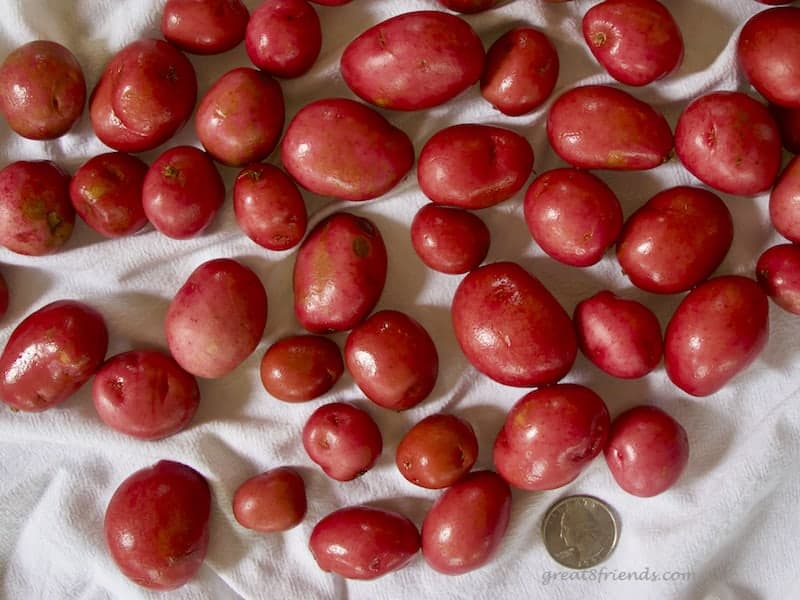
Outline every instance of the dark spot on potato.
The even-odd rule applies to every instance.
[[[599,48],[603,46],[607,42],[607,37],[605,33],[601,31],[596,31],[591,34],[590,38],[591,42],[594,46]]]
[[[408,460],[403,461],[402,465],[404,469],[408,471],[411,470],[411,469],[413,465],[412,461]]]
[[[368,568],[372,571],[377,572],[380,570],[380,564],[381,562],[380,557],[375,557],[370,563]]]
[[[51,233],[56,234],[59,228],[63,224],[63,220],[56,212],[52,211],[47,213],[47,223]]]
[[[361,258],[366,257],[369,253],[370,249],[370,245],[369,241],[362,237],[359,236],[353,239],[352,245],[353,251],[357,256]]]

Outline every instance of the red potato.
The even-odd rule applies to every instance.
[[[542,283],[517,264],[510,262],[497,262],[479,267],[464,277],[455,292],[451,308],[452,321],[458,343],[467,358],[474,367],[494,380],[506,385],[528,387],[555,383],[567,374],[573,365],[577,352],[577,339],[570,317],[556,299]]]
[[[112,238],[134,234],[143,228],[148,222],[142,203],[142,190],[148,165],[137,157],[118,152],[110,152],[93,157],[81,166],[71,179],[69,190],[71,202],[79,216],[94,230],[106,237]]]
[[[185,239],[198,235],[210,225],[224,201],[226,192],[222,178],[209,155],[193,146],[176,146],[165,151],[152,163],[145,176],[142,189],[142,203],[146,217],[160,233],[175,239]]]
[[[800,315],[800,246],[792,244],[780,244],[767,249],[758,259],[756,267],[756,274],[758,282],[767,294],[778,306],[791,313]]]
[[[796,244],[800,244],[800,160],[795,156],[784,169],[770,194],[769,203],[769,209],[770,219],[774,227],[782,236]]]
[[[478,569],[488,563],[498,550],[508,527],[511,509],[511,491],[509,485],[496,473],[489,471],[480,471],[472,473],[448,489],[436,500],[424,519],[421,530],[421,548],[424,559],[436,571],[449,575],[457,575]]]
[[[584,15],[582,22],[583,36],[590,50],[597,60],[614,79],[628,85],[642,86],[667,76],[678,68],[683,58],[684,46],[680,28],[667,7],[657,0],[605,0],[590,8]]]
[[[397,512],[365,506],[349,506],[330,513],[315,525],[310,536],[309,547],[320,569],[349,579],[372,580],[402,568],[409,564],[420,549],[420,536],[417,527],[406,517]]]
[[[528,189],[524,198],[524,214],[526,223],[534,240],[549,256],[567,265],[582,267],[593,265],[600,261],[608,249],[617,239],[621,231],[623,218],[620,204],[615,194],[602,180],[588,172],[564,167],[546,172],[537,177]]]
[[[417,168],[417,178],[421,191],[435,203],[469,209],[478,209],[490,207],[510,198],[522,188],[533,168],[534,154],[529,142],[519,134],[511,130],[498,127],[476,124],[460,124],[440,130],[427,141],[420,152]]]
[[[707,396],[716,392],[753,362],[766,344],[769,334],[768,297],[754,280],[736,275],[728,275],[710,279],[691,291],[677,307],[666,328],[664,350],[666,371],[670,380],[682,390],[694,396]]]
[[[772,103],[787,107],[800,108],[800,7],[778,7],[759,12],[752,16],[742,28],[737,41],[736,52],[739,65],[754,88]]]
[[[558,488],[572,482],[603,449],[609,432],[610,420],[608,410],[602,398],[589,388],[575,384],[558,384],[553,386],[540,388],[523,396],[510,410],[504,424],[495,441],[493,459],[498,473],[513,486],[526,490],[545,490]]]
[[[13,409],[28,412],[40,412],[62,403],[80,388],[95,372],[103,361],[108,347],[108,332],[102,315],[88,305],[72,300],[61,300],[49,304],[33,312],[17,325],[11,334],[0,357],[0,398]]]
[[[68,241],[74,228],[75,212],[69,197],[69,176],[52,161],[16,161],[0,170],[0,244],[15,253],[32,256],[42,256],[56,252]]]
[[[769,189],[775,180],[781,165],[781,139],[777,124],[765,106],[751,97],[739,92],[722,91],[707,94],[692,101],[679,116],[675,132],[675,149],[679,159],[690,172],[703,182],[719,191],[740,195],[753,195]]]
[[[551,106],[547,121],[547,134],[551,146],[562,159],[576,167],[584,169],[641,170],[657,167],[668,160],[673,148],[673,135],[665,118],[651,106],[624,91],[604,85],[589,85],[572,88],[561,94]]]
[[[501,0],[437,0],[441,5],[455,12],[459,12],[465,14],[474,14],[488,10],[495,7],[499,2]]]
[[[136,438],[147,440],[161,439],[174,434],[185,428],[194,416],[199,405],[200,391],[196,379],[180,367],[171,356],[155,350],[135,350],[116,355],[105,362],[96,373],[92,387],[93,402],[99,417],[105,424],[118,431]]]
[[[427,109],[444,103],[460,94],[480,79],[485,58],[482,42],[473,28],[464,19],[441,11],[424,10],[404,13],[390,18],[368,29],[348,44],[341,55],[340,70],[345,82],[354,93],[366,101],[383,108],[408,111]]]
[[[548,37],[539,30],[528,27],[519,27],[506,32],[491,45],[486,56],[486,63],[480,82],[480,90],[483,97],[502,113],[511,116],[517,116],[529,113],[543,104],[550,96],[558,79],[560,64],[556,49]]]
[[[261,3],[254,11],[247,26],[245,41],[247,55],[253,64],[260,69],[274,76],[282,78],[296,78],[310,70],[317,59],[322,45],[322,32],[319,18],[314,8],[305,0],[268,0]]]
[[[684,471],[689,459],[689,445],[687,433],[681,424],[661,409],[651,406],[637,406],[616,417],[612,423],[604,453],[607,464],[615,480],[627,492],[638,497],[651,497],[662,493],[674,485]]]
[[[264,355],[260,364],[260,377],[265,390],[274,397],[286,402],[304,402],[320,397],[331,389],[340,378],[344,370],[344,365],[341,352],[333,340],[317,335],[294,335],[279,340],[270,346]]]
[[[303,445],[308,455],[329,477],[338,481],[350,481],[366,473],[375,463],[382,452],[383,444],[381,432],[369,413],[348,403],[334,402],[320,407],[309,417],[303,429],[302,435]]]
[[[250,68],[240,67],[224,73],[211,87],[200,101],[195,118],[195,127],[198,138],[208,152],[218,161],[226,165],[239,167],[266,159],[276,146],[282,132],[285,119],[285,108],[283,94],[279,83],[267,74]]]
[[[124,152],[143,152],[154,148],[164,141],[161,135],[139,133],[130,129],[123,124],[114,110],[111,102],[112,80],[109,72],[104,72],[94,88],[89,100],[89,107],[90,119],[93,130],[101,142],[113,149]]]
[[[9,292],[6,280],[0,272],[0,320],[4,317],[8,309],[9,303]]]
[[[602,291],[580,302],[575,309],[573,318],[578,336],[579,348],[597,367],[613,376],[626,379],[639,378],[652,371],[661,360],[663,342],[660,324],[654,313],[644,305],[633,300],[620,298],[608,291]]]
[[[368,200],[383,195],[397,185],[411,169],[414,161],[414,148],[407,134],[393,125],[377,112],[358,102],[343,98],[317,100],[300,109],[289,124],[281,145],[281,160],[288,173],[303,187],[314,193],[343,200],[358,201]]]
[[[245,481],[236,489],[232,503],[233,512],[236,519],[243,527],[263,533],[283,531],[293,528],[302,521],[307,511],[307,501],[304,481],[298,472],[288,467],[278,467],[255,476]]]
[[[465,273],[479,266],[487,256],[490,245],[490,231],[482,219],[475,214],[463,209],[438,205],[431,203],[422,207],[415,215],[410,228],[411,240],[415,252],[428,267],[437,271],[448,274],[460,274]]]
[[[794,154],[800,154],[800,108],[787,108],[772,104],[769,109],[778,126],[780,133],[783,146],[785,149]]]
[[[395,310],[383,310],[375,313],[353,328],[346,340],[343,353],[347,369],[362,392],[373,402],[382,407],[398,411],[406,410],[419,404],[430,394],[434,387],[438,376],[438,354],[433,341],[424,327],[410,316]]]
[[[299,244],[305,234],[307,226],[307,210],[302,195],[293,180],[277,167],[271,164],[257,163],[245,167],[236,177],[233,192],[233,204],[236,221],[244,233],[257,244],[270,250],[279,251],[287,250]]]
[[[624,272],[637,287],[653,293],[670,294],[688,290],[706,279],[719,267],[731,246],[734,233],[732,216],[724,202],[715,194],[698,187],[680,186],[659,192],[629,217],[625,224],[616,249],[616,256]]]
[[[58,138],[68,132],[78,120],[82,114],[86,100],[86,84],[80,63],[69,49],[53,41],[37,40],[19,46],[8,55],[0,66],[0,111],[12,130],[23,137],[36,140],[45,140]]]
[[[179,587],[191,580],[203,564],[209,541],[209,522],[211,510],[211,492],[204,476],[189,466],[174,461],[162,460],[152,466],[135,472],[123,481],[111,497],[105,512],[104,529],[106,543],[113,559],[124,575],[140,586],[155,590],[171,590]]]
[[[330,215],[317,224],[302,243],[297,255],[293,273],[294,311],[299,323],[306,329],[314,333],[344,331],[352,328],[365,319],[380,299],[386,280],[388,261],[385,244],[378,228],[368,219],[343,212],[338,212]]]
[[[268,316],[268,300],[266,291],[256,274],[247,267],[231,259],[216,259],[205,262],[195,269],[177,292],[168,308],[165,325],[166,338],[171,353],[181,367],[197,377],[210,378],[222,377],[235,369],[254,351],[262,337]]]
[[[473,429],[469,422],[451,414],[438,413],[429,416],[418,422],[404,434],[397,447],[395,461],[399,472],[411,483],[430,489],[439,489],[449,487],[463,478],[474,465],[478,455],[478,442]]]
[[[161,19],[161,30],[165,39],[179,49],[190,53],[202,55],[220,54],[232,49],[244,40],[245,32],[250,16],[248,9],[240,0],[168,0],[164,6]]]

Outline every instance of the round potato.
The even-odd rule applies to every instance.
[[[262,358],[260,366],[260,377],[265,390],[274,397],[286,402],[303,402],[317,398],[331,389],[343,374],[344,366],[341,351],[334,341],[326,337],[315,335],[295,335],[280,339],[270,346]]]
[[[487,256],[491,242],[489,230],[484,221],[476,214],[460,208],[443,206],[430,203],[421,208],[413,218],[410,231],[413,248],[422,261],[430,268],[443,273],[452,274],[460,274],[465,273],[479,266]]]
[[[207,55],[223,53],[235,47],[243,41],[250,14],[246,6],[239,0],[168,0],[164,6],[161,19],[161,30],[166,40],[183,51],[201,55]]]

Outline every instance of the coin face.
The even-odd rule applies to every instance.
[[[599,499],[585,495],[576,495],[564,498],[555,503],[546,513],[542,527],[542,533],[546,547],[550,555],[561,565],[575,569],[583,569],[592,567],[604,561],[613,551],[617,543],[618,529],[616,517],[609,506]]]

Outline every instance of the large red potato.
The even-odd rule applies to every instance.
[[[675,385],[693,396],[707,396],[716,392],[754,361],[766,344],[769,332],[767,295],[754,280],[736,275],[727,275],[710,279],[694,289],[682,300],[668,323],[665,334],[664,355],[667,375]]]
[[[437,271],[448,274],[460,274],[465,273],[479,266],[487,256],[491,242],[489,230],[484,221],[476,214],[461,208],[444,206],[431,203],[424,205],[415,215],[410,226],[411,241],[415,252],[428,267]]]
[[[108,345],[108,332],[102,315],[92,308],[80,302],[72,300],[60,300],[47,305],[31,313],[13,330],[0,357],[0,399],[16,410],[35,412],[43,411],[63,402],[81,387],[95,372],[104,360]]]
[[[491,378],[506,385],[529,387],[554,383],[566,375],[573,365],[577,352],[576,336],[570,317],[556,299],[541,282],[516,263],[510,262],[497,262],[479,267],[464,277],[455,292],[451,308],[452,322],[459,345],[473,366]]]
[[[770,298],[783,309],[791,313],[800,315],[800,246],[793,244],[780,244],[769,248],[761,254],[756,265],[756,275],[759,283]]]
[[[163,9],[160,26],[165,39],[173,45],[186,52],[202,55],[207,55],[223,53],[233,48],[243,41],[250,14],[246,6],[239,0],[167,0]]]
[[[769,204],[769,212],[772,225],[782,236],[796,244],[800,244],[800,159],[793,157],[784,169],[770,193]]]

